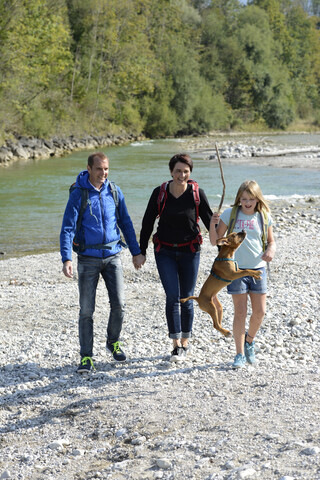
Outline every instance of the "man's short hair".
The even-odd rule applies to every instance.
[[[102,152],[94,152],[96,153],[92,153],[88,158],[88,166],[92,167],[94,163],[95,159],[102,160],[108,159],[106,155]]]

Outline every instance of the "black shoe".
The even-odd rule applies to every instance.
[[[77,370],[77,373],[88,373],[93,370],[95,370],[94,364],[92,358],[87,356],[86,357],[82,357],[80,364]]]
[[[186,356],[186,352],[184,348],[182,347],[177,347],[179,346],[175,347],[171,353],[170,362],[179,362],[184,360]]]
[[[118,361],[119,362],[123,362],[126,360],[126,356],[120,346],[120,342],[118,341],[117,341],[113,343],[108,343],[107,341],[107,349],[112,353],[114,360]]]

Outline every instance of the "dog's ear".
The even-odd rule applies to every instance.
[[[227,237],[222,237],[218,239],[217,238],[216,245],[221,246],[225,245],[229,245],[229,241],[228,241]]]

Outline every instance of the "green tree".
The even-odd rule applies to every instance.
[[[24,1],[16,1],[7,21],[5,40],[1,50],[1,55],[3,62],[1,69],[1,92],[11,110],[11,114],[7,120],[9,128],[19,129],[19,121],[22,128],[30,125],[39,115],[42,119],[38,124],[38,134],[46,134],[51,122],[52,115],[48,107],[54,96],[54,92],[63,92],[58,101],[64,96],[64,92],[67,87],[67,77],[72,63],[72,59],[69,49],[70,40],[68,25],[65,20],[66,14],[65,8],[49,1],[45,3],[41,0],[34,0]],[[45,117],[47,122],[43,124]]]

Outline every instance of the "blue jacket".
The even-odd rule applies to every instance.
[[[99,192],[89,183],[89,171],[83,171],[78,176],[76,182],[76,186],[88,189],[91,206],[88,205],[83,215],[81,225],[81,238],[86,245],[107,244],[111,242],[115,242],[112,246],[111,250],[97,249],[87,249],[81,252],[82,255],[104,258],[118,253],[122,248],[120,243],[116,243],[120,240],[120,235],[119,226],[124,236],[126,242],[132,255],[137,255],[141,252],[138,244],[132,222],[127,210],[124,197],[118,186],[119,202],[118,210],[119,214],[118,227],[116,217],[116,208],[108,179],[103,185]],[[76,229],[77,220],[81,204],[81,192],[80,188],[75,188],[70,195],[64,214],[60,236],[60,250],[62,258],[62,262],[72,259],[72,244]]]

